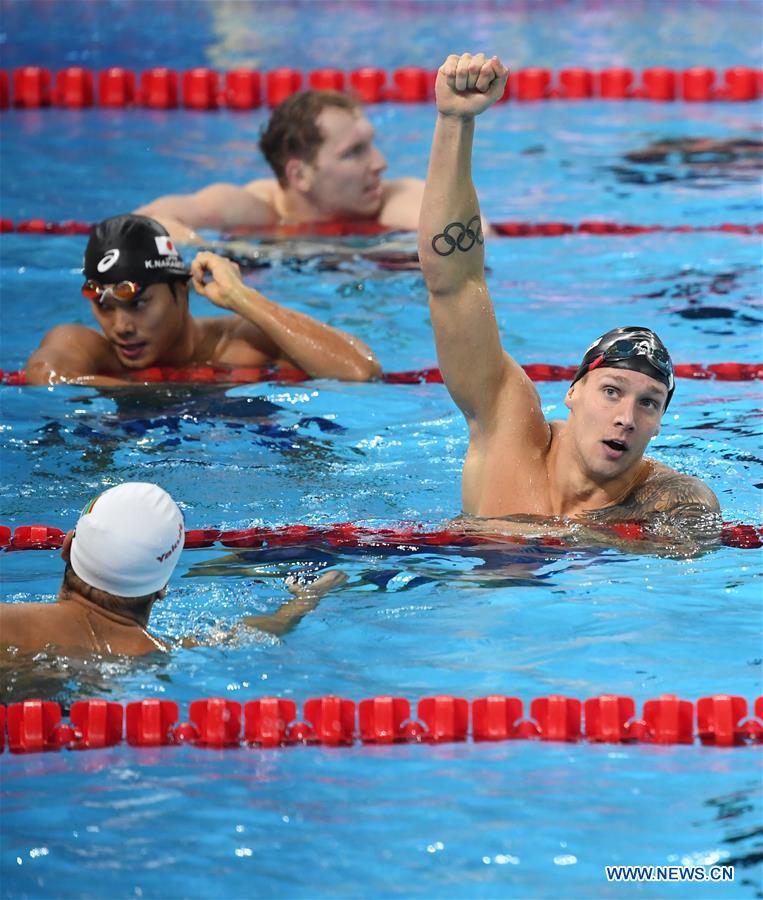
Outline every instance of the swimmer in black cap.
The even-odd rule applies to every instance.
[[[25,373],[29,384],[68,382],[96,385],[116,385],[126,383],[135,371],[155,366],[181,367],[203,365],[255,367],[266,365],[284,365],[299,368],[312,377],[364,382],[380,376],[382,370],[370,349],[355,337],[273,302],[242,282],[237,264],[209,252],[199,252],[188,268],[164,227],[154,220],[141,215],[121,215],[104,220],[93,228],[85,251],[82,294],[89,302],[102,333],[80,324],[60,325],[50,331],[28,361]],[[235,316],[195,319],[190,314],[188,302],[190,280],[197,292],[219,307],[235,312]]]
[[[640,372],[664,384],[667,390],[667,394],[663,411],[667,409],[675,387],[672,361],[665,346],[655,332],[648,328],[636,326],[625,326],[610,330],[590,345],[572,381],[573,385],[590,372],[600,367],[627,369]]]
[[[532,516],[606,524],[640,522],[659,540],[680,541],[691,528],[708,535],[717,534],[719,505],[712,491],[699,479],[681,474],[643,455],[648,443],[655,436],[674,389],[673,365],[661,340],[648,328],[629,327],[610,330],[589,347],[564,400],[570,412],[567,422],[545,420],[538,392],[522,368],[503,350],[484,274],[484,256],[479,207],[470,172],[475,118],[503,95],[508,72],[497,58],[466,54],[449,56],[436,79],[437,119],[419,229],[419,253],[430,296],[430,307],[440,367],[449,390],[469,424],[469,446],[463,471],[462,496],[464,513],[478,517]]]

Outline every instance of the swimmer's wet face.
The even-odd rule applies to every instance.
[[[328,107],[319,114],[318,123],[324,140],[312,162],[302,164],[301,181],[297,184],[314,205],[328,217],[344,218],[371,217],[379,213],[383,198],[382,174],[386,168],[386,161],[374,143],[374,129],[362,111]]]
[[[110,290],[113,286],[108,285],[98,298],[91,301],[93,313],[106,338],[112,346],[120,363],[127,368],[140,369],[159,364],[172,365],[174,352],[188,316],[187,287],[183,284],[156,283],[147,287],[128,301],[118,301]]]
[[[190,272],[164,227],[149,217],[130,214],[112,217],[101,222],[93,228],[85,252],[83,270],[86,280],[81,292],[91,302],[94,315],[105,336],[112,346],[120,364],[127,368],[139,369],[158,364],[172,365],[175,361],[173,357],[189,315],[187,301]]]
[[[610,367],[598,367],[578,380],[569,388],[565,402],[571,412],[567,424],[574,453],[580,468],[594,483],[601,484],[617,479],[640,462],[649,442],[659,431],[662,412],[667,399],[667,388],[655,379],[640,372]]]
[[[626,326],[608,331],[588,347],[565,400],[571,412],[567,426],[579,467],[596,483],[605,483],[625,475],[640,462],[649,442],[659,431],[661,418],[670,400],[675,386],[672,363],[664,344],[654,332],[641,326]]]

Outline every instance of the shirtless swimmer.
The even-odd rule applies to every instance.
[[[437,119],[419,226],[419,254],[428,289],[439,362],[448,390],[468,421],[469,443],[462,478],[463,512],[474,517],[520,517],[590,525],[639,522],[653,540],[681,543],[689,533],[708,536],[719,533],[719,504],[713,492],[701,481],[643,456],[649,441],[658,434],[662,417],[674,391],[673,363],[660,339],[649,328],[630,326],[606,332],[589,347],[564,401],[570,412],[566,422],[545,420],[538,392],[519,364],[502,348],[495,313],[485,280],[483,239],[478,202],[470,171],[475,118],[502,96],[509,72],[496,57],[465,54],[449,56],[438,72],[436,83]]]

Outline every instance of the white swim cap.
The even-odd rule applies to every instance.
[[[107,490],[94,499],[84,508],[77,524],[71,547],[70,562],[75,574],[89,585],[112,594],[124,597],[139,597],[162,589],[167,583],[178,561],[184,542],[184,527],[182,513],[168,493],[155,484],[128,482]]]

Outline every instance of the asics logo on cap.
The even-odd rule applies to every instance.
[[[107,271],[115,265],[118,260],[120,255],[120,251],[118,248],[114,248],[106,252],[106,253],[97,264],[97,268],[98,272],[103,273]]]

